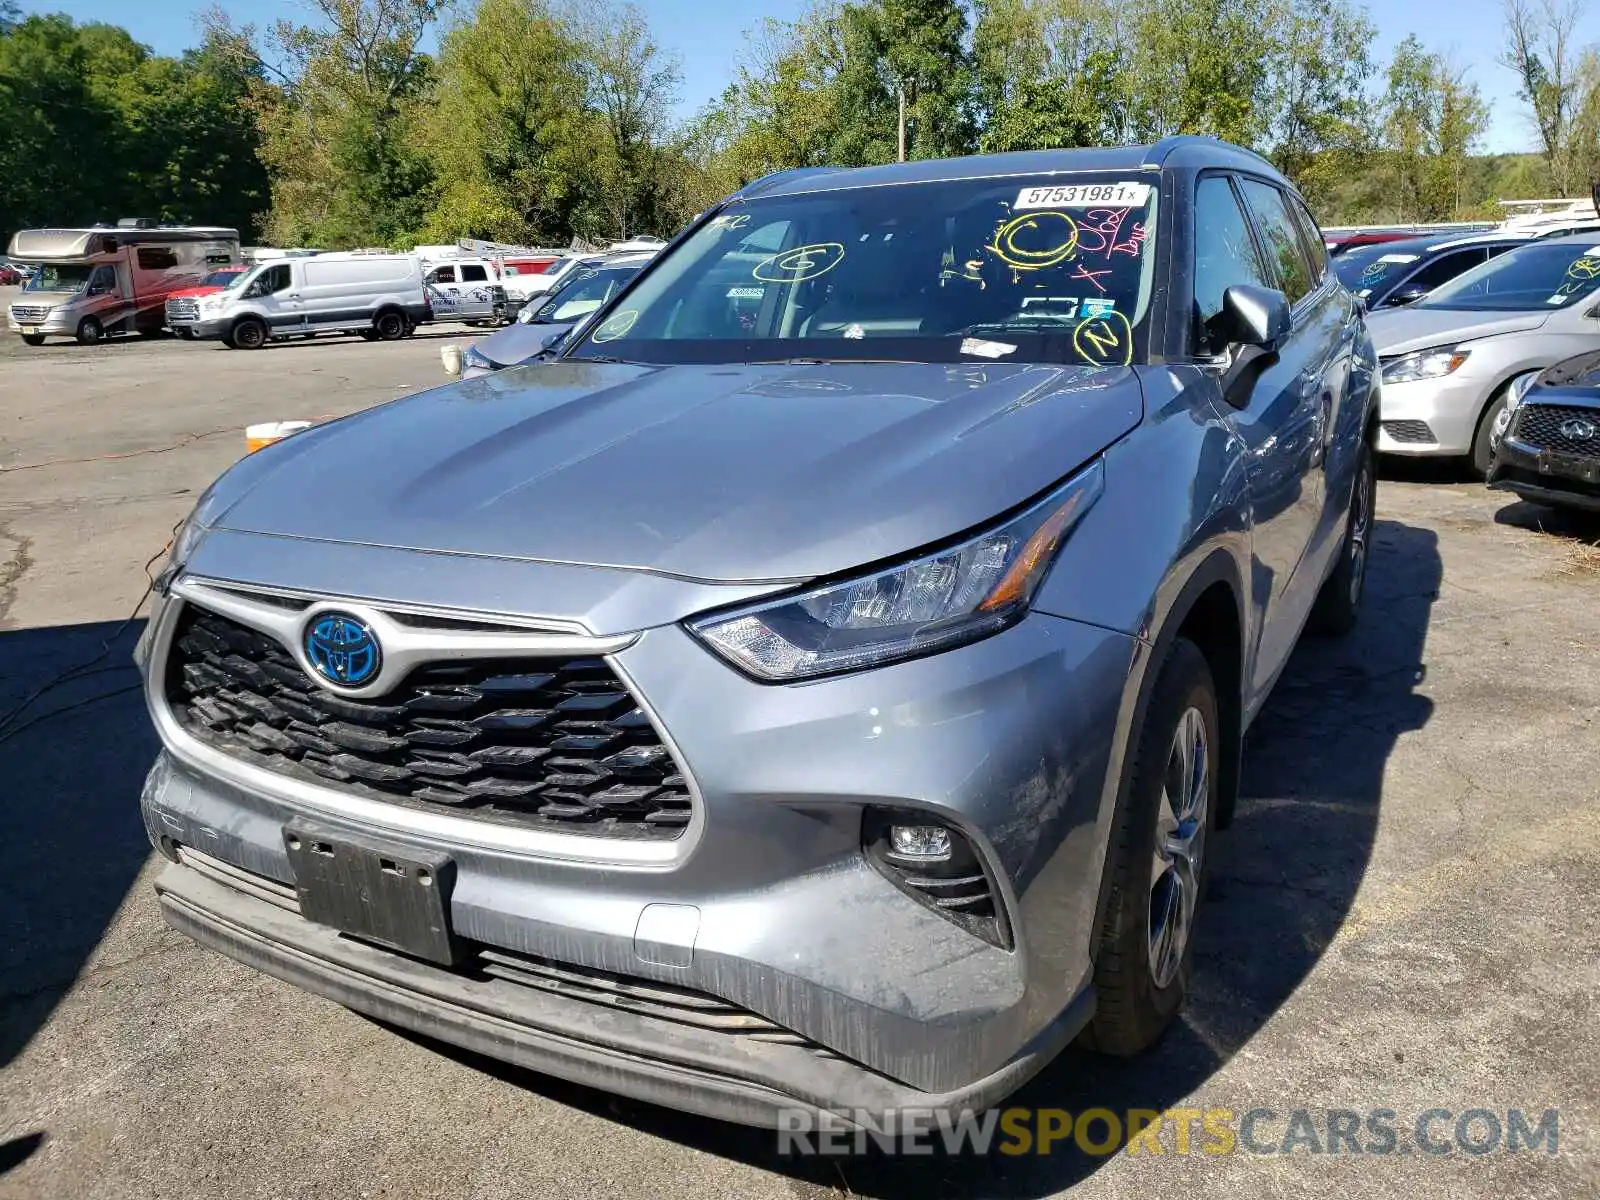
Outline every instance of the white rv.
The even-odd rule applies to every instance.
[[[126,219],[116,225],[79,229],[20,230],[11,238],[8,255],[36,267],[18,299],[8,308],[9,326],[30,346],[42,345],[47,336],[70,337],[85,345],[113,334],[134,333],[149,336],[160,331],[165,321],[165,304],[168,294],[195,286],[216,268],[240,262],[239,235],[234,229],[205,227],[163,227],[146,220]]]

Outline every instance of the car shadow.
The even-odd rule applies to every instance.
[[[103,937],[150,852],[139,813],[140,787],[157,749],[129,655],[144,623],[95,623],[0,632],[0,819],[6,834],[0,838],[0,1070],[11,1063],[46,1022]],[[0,1176],[30,1156],[44,1140],[44,1130],[22,1130],[0,1146]],[[50,689],[19,712],[19,705],[35,691],[92,660],[84,670]]]
[[[1600,548],[1600,514],[1577,509],[1549,506],[1521,499],[1515,499],[1495,512],[1493,520],[1498,524],[1566,539],[1591,548]]]
[[[1424,643],[1443,572],[1435,533],[1382,519],[1375,523],[1364,617],[1346,640],[1304,640],[1247,738],[1241,795],[1234,826],[1221,837],[1196,946],[1192,993],[1185,1011],[1156,1046],[1134,1060],[1109,1059],[1071,1048],[1005,1104],[1009,1107],[1163,1111],[1194,1093],[1251,1040],[1310,973],[1344,922],[1365,873],[1378,823],[1385,766],[1399,736],[1425,725],[1433,703],[1415,690],[1425,676]],[[933,1155],[894,1158],[876,1150],[846,1158],[784,1155],[771,1131],[728,1125],[601,1093],[415,1037],[461,1062],[575,1107],[687,1145],[846,1194],[884,1198],[924,1193],[1027,1199],[1052,1195],[1087,1177],[1107,1160],[1062,1141],[1048,1156],[951,1155],[936,1143]]]

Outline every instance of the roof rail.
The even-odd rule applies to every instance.
[[[1226,141],[1213,135],[1181,134],[1166,137],[1148,147],[1143,165],[1160,167],[1172,152],[1187,146],[1221,147],[1259,161],[1277,173],[1277,169],[1266,157],[1255,150]]]

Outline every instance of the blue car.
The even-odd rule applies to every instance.
[[[1177,138],[1146,147],[1024,153],[768,176],[705,213],[575,331],[554,359],[444,387],[313,428],[244,459],[207,491],[177,536],[141,657],[161,752],[142,796],[148,834],[170,862],[156,882],[166,920],[205,945],[367,1014],[570,1080],[735,1121],[771,1124],[796,1107],[877,1123],[894,1111],[981,1108],[1011,1093],[1072,1040],[1121,1056],[1150,1046],[1184,1003],[1213,842],[1236,805],[1243,739],[1305,628],[1339,634],[1358,620],[1373,519],[1377,373],[1361,306],[1330,268],[1319,230],[1295,189],[1261,157],[1211,139]]]
[[[1341,280],[1370,310],[1413,304],[1444,284],[1494,257],[1538,239],[1529,234],[1487,231],[1462,235],[1459,231],[1378,243],[1351,249],[1333,260],[1334,270]]]

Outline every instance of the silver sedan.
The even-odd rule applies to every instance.
[[[1504,254],[1448,283],[1411,308],[1379,310],[1368,318],[1382,366],[1382,400],[1379,451],[1393,454],[1464,458],[1481,474],[1488,469],[1494,440],[1503,432],[1513,383],[1573,354],[1600,347],[1600,236],[1594,233],[1538,242]]]

